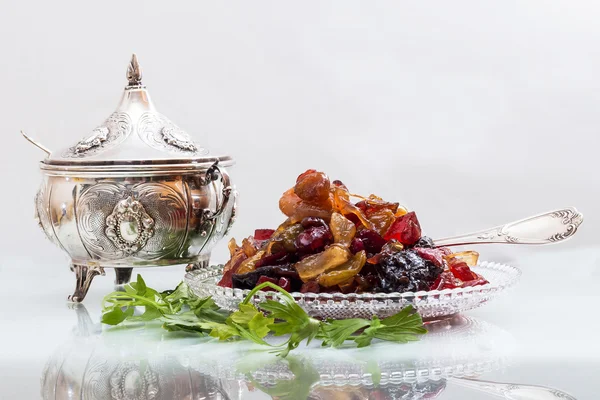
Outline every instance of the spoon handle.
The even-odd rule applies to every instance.
[[[495,382],[469,378],[450,378],[450,381],[461,386],[466,387],[494,395],[500,398],[509,399],[554,400],[577,400],[576,398],[565,392],[554,388],[542,386]]]
[[[467,234],[434,240],[435,247],[459,245],[491,243],[516,244],[546,244],[559,242],[567,239],[574,235],[583,221],[583,215],[573,207],[557,210],[534,216],[489,229]]]

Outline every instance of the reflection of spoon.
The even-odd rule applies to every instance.
[[[569,238],[574,235],[583,221],[583,215],[573,207],[563,209],[557,210],[534,216],[481,231],[457,236],[434,240],[434,243],[436,247],[445,246],[492,243],[509,244],[546,244],[559,242]]]
[[[450,378],[451,382],[458,384],[458,385],[474,389],[506,399],[513,400],[555,400],[559,399],[568,400],[577,400],[576,398],[564,392],[557,389],[541,386],[494,382],[475,379],[461,378]]]

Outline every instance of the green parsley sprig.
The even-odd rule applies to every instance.
[[[234,312],[230,312],[220,309],[211,297],[201,298],[194,295],[182,281],[174,290],[160,292],[148,287],[139,273],[136,281],[125,286],[125,291],[109,293],[103,300],[103,311],[102,322],[109,325],[116,325],[126,322],[142,322],[154,320],[162,321],[165,330],[191,332],[224,340],[244,339],[266,346],[273,347],[276,352],[283,357],[296,348],[305,340],[307,345],[315,338],[321,340],[323,346],[339,347],[348,342],[353,342],[359,347],[369,346],[373,339],[403,343],[418,340],[418,336],[426,333],[422,319],[412,306],[408,306],[395,315],[382,319],[375,317],[369,320],[360,318],[320,321],[311,317],[299,306],[288,292],[271,282],[265,282],[252,289]],[[264,288],[269,288],[281,294],[276,299],[269,299],[255,306],[249,302],[254,295]],[[270,334],[277,336],[289,336],[285,343],[275,346],[270,344],[264,338]]]

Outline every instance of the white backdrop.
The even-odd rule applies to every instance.
[[[242,237],[258,227],[273,227],[283,220],[277,209],[278,196],[307,168],[317,168],[344,182],[356,193],[375,193],[416,210],[427,234],[445,236],[485,227],[559,207],[576,205],[587,217],[579,235],[565,246],[594,245],[599,203],[600,55],[600,3],[589,1],[557,1],[315,2],[246,1],[228,2],[102,1],[98,2],[2,2],[0,17],[0,109],[2,113],[2,254],[0,272],[24,273],[20,266],[27,263],[29,271],[51,267],[59,274],[70,275],[63,254],[44,239],[33,219],[33,197],[40,179],[37,163],[44,155],[19,136],[22,128],[51,148],[73,143],[100,123],[116,106],[125,83],[124,72],[132,51],[138,54],[146,83],[158,108],[205,146],[227,150],[238,160],[234,175],[241,196],[238,221],[231,234]],[[223,261],[227,250],[224,241],[215,252],[215,261]]]

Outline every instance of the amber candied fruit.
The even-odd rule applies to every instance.
[[[313,170],[310,170],[298,176],[294,191],[299,198],[308,202],[320,204],[328,200],[330,192],[330,182],[328,177],[324,173]]]
[[[339,213],[332,213],[330,224],[330,229],[333,235],[334,242],[345,246],[349,246],[354,238],[356,231],[356,227],[354,223]]]
[[[318,277],[321,274],[339,266],[349,260],[351,254],[348,249],[338,245],[332,245],[322,252],[317,254],[312,255],[305,258],[296,263],[295,267],[302,281],[306,282]]]

